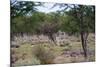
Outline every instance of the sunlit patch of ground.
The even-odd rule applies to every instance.
[[[70,44],[69,42],[70,46],[70,50],[64,51],[62,52],[65,52],[61,55],[57,57],[56,58],[54,61],[56,63],[69,63],[73,62],[71,63],[76,62],[85,62],[89,61],[87,62],[95,61],[95,35],[94,34],[90,34],[88,37],[88,42],[87,40],[88,44],[87,43],[88,51],[88,57],[86,60],[84,57],[82,47],[80,40],[81,39],[78,40],[77,38],[76,41],[73,39],[76,39],[72,37],[70,40]],[[72,39],[72,43],[71,41]]]
[[[43,53],[43,50],[44,50],[44,52],[45,53],[40,55],[45,57],[43,58],[47,57],[46,58],[45,62],[52,63],[50,62],[55,63],[53,64],[62,63],[73,63],[78,62],[95,61],[95,38],[94,34],[90,34],[88,38],[87,44],[88,46],[88,57],[86,60],[84,57],[82,48],[81,44],[80,37],[69,36],[69,40],[67,45],[61,46],[50,46],[52,45],[48,43],[47,45],[47,43],[43,44],[40,43],[40,44],[33,45],[29,44],[23,44],[19,46],[21,47],[17,48],[11,48],[12,54],[11,53],[12,59],[11,57],[12,63],[12,65],[16,66],[20,65],[24,66],[22,65],[32,65],[41,64],[42,60],[41,62],[39,58],[35,56],[35,53],[39,52],[38,51],[36,52],[32,51],[35,49],[37,45],[42,45],[43,48],[41,48],[41,49]],[[50,58],[55,58],[51,61]],[[49,53],[47,52],[50,51]],[[45,48],[45,50],[44,49],[44,48]],[[53,54],[50,54],[51,53]]]

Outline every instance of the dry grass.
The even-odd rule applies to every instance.
[[[24,44],[22,45],[18,48],[11,48],[12,52],[12,60],[14,61],[13,65],[15,66],[20,65],[29,65],[44,64],[59,63],[69,63],[74,62],[72,63],[78,62],[93,61],[95,61],[95,36],[92,34],[90,34],[88,38],[88,42],[87,40],[88,44],[87,43],[88,47],[88,51],[91,53],[88,55],[87,61],[82,54],[80,54],[78,53],[84,51],[82,50],[82,46],[80,41],[80,37],[78,37],[78,38],[74,36],[70,36],[68,40],[68,44],[66,46],[66,44],[62,46],[52,46],[52,45],[48,43],[47,45],[47,43],[41,44],[32,45],[30,44]]]
[[[15,55],[18,59],[11,65],[18,66],[29,65],[33,65],[40,64],[40,61],[35,57],[34,56],[32,53],[32,48],[30,44],[24,44],[22,45],[18,48],[17,49],[15,48],[12,49],[12,53],[14,50],[15,54],[12,54],[12,56]],[[12,58],[12,60],[16,59],[14,58],[16,57]]]

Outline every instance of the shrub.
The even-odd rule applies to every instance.
[[[37,45],[32,48],[34,48],[33,51],[33,55],[37,57],[37,60],[38,58],[41,62],[41,64],[52,64],[53,62],[54,57],[55,59],[54,53],[52,51],[51,52],[49,48],[45,47],[41,44],[42,45]]]
[[[19,58],[18,53],[16,50],[17,49],[11,49],[11,54],[12,52],[11,57],[11,62],[12,64],[16,62]]]
[[[32,48],[30,44],[25,44],[21,45],[19,48],[15,48],[11,49],[12,53],[11,55],[11,59],[12,67],[15,67],[27,65],[35,65],[40,64],[40,60],[39,60],[35,57],[32,55]]]
[[[26,60],[20,59],[17,61],[16,62],[14,65],[15,66],[21,66],[32,65],[36,65],[40,64],[40,61],[36,58],[34,56],[30,59],[31,58],[24,59]]]

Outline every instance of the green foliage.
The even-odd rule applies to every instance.
[[[78,21],[74,21],[77,19],[71,16],[66,16],[67,19],[64,20],[62,24],[61,29],[63,31],[72,33],[79,32],[79,26],[77,22]]]
[[[24,14],[24,16],[20,14],[22,16],[17,17],[13,19],[12,20],[11,22],[12,32],[26,32],[37,33],[44,34],[48,35],[48,32],[52,34],[51,35],[55,33],[59,30],[66,31],[64,32],[69,32],[73,33],[80,32],[80,13],[81,15],[80,10],[83,14],[83,21],[84,23],[82,24],[83,26],[82,30],[83,29],[86,31],[94,32],[95,30],[95,7],[93,6],[83,6],[81,9],[80,5],[75,5],[75,8],[71,9],[67,11],[56,12],[48,13],[47,14],[42,12],[38,12],[38,11],[31,13],[31,15],[29,16],[25,16]],[[20,7],[19,7],[20,9],[22,8]],[[11,11],[12,13],[14,12],[12,11]]]
[[[85,6],[81,5],[74,5],[74,8],[70,8],[69,6],[70,10],[68,11],[64,11],[64,13],[66,16],[66,18],[62,25],[62,30],[66,31],[67,32],[71,32],[74,33],[82,31],[80,30],[87,32],[87,31],[90,32],[94,32],[95,30],[95,7],[93,6],[89,6],[83,5]],[[81,19],[83,20],[82,23],[83,22],[81,25]]]
[[[11,18],[14,18],[20,16],[26,15],[36,11],[37,9],[33,6],[37,6],[41,5],[41,3],[37,3],[24,1],[11,0],[10,4],[11,6]]]

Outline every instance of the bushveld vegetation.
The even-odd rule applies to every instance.
[[[62,63],[77,62],[94,61],[95,59],[95,21],[95,6],[89,5],[83,5],[65,4],[54,4],[51,9],[57,6],[60,6],[58,7],[63,9],[61,10],[58,9],[56,12],[51,12],[47,13],[38,11],[37,6],[44,6],[45,3],[36,2],[38,3],[33,2],[21,1],[19,2],[15,0],[14,3],[12,0],[11,3],[11,41],[15,40],[14,39],[14,36],[24,36],[24,34],[31,35],[37,35],[37,36],[42,34],[49,37],[48,38],[54,43],[40,43],[33,45],[29,43],[24,43],[20,44],[18,48],[15,48],[11,47],[11,61],[12,65],[16,66],[17,65],[28,65],[45,64]],[[66,44],[60,45],[58,46],[55,40],[54,34],[55,34],[60,31],[64,32],[70,36],[66,37],[69,38],[69,39]],[[45,6],[44,8],[46,8]],[[12,43],[11,45],[13,45]]]

